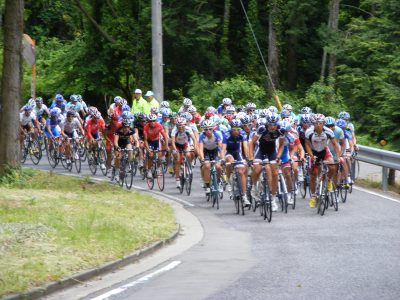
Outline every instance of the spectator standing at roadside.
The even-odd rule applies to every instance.
[[[146,100],[142,97],[142,93],[141,89],[135,89],[133,99],[131,111],[132,113],[133,114],[141,112],[144,112],[144,108],[146,104]]]
[[[146,102],[144,106],[144,108],[143,112],[147,115],[149,115],[151,110],[151,108],[156,107],[157,109],[159,108],[159,104],[157,100],[154,97],[154,93],[151,91],[147,91],[146,95],[145,93]]]

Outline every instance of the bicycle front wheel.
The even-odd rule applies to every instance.
[[[187,195],[189,196],[191,192],[192,178],[192,170],[190,165],[188,161],[185,164],[185,168],[186,168],[185,172],[186,176],[185,180],[186,182],[186,187],[185,185]]]
[[[157,183],[160,190],[161,191],[163,191],[164,190],[165,180],[164,174],[162,170],[161,169],[156,171]]]
[[[30,157],[33,163],[33,164],[37,165],[40,161],[42,157],[42,151],[41,146],[38,140],[35,140],[31,142],[30,147]]]
[[[134,163],[131,161],[130,160],[127,164],[127,172],[125,178],[125,185],[127,189],[131,189],[133,182],[133,177],[134,175],[132,171],[133,165]]]

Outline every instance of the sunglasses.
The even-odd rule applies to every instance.
[[[177,126],[177,128],[185,128],[185,126]]]
[[[251,125],[251,123],[247,124],[243,124],[243,126],[250,127]]]
[[[240,128],[233,128],[230,130],[235,131],[240,131],[242,129]]]
[[[277,126],[277,123],[268,123],[269,128],[270,127]]]
[[[331,128],[335,126],[336,125],[325,125],[329,128]]]
[[[156,121],[155,120],[151,120],[151,121],[148,122],[150,123],[155,123]]]
[[[204,131],[213,131],[213,129],[211,128],[205,128]]]

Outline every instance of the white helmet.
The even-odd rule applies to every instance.
[[[223,98],[222,100],[222,104],[227,105],[231,105],[232,104],[232,100],[229,98]]]
[[[274,106],[271,106],[267,109],[271,112],[278,113],[278,109]]]
[[[290,104],[285,104],[284,106],[283,104],[283,109],[285,109],[291,112],[293,108],[292,107]]]
[[[188,107],[192,105],[192,103],[191,99],[187,98],[184,98],[183,103],[184,106]]]

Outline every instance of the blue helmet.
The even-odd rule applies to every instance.
[[[327,126],[331,126],[335,125],[335,119],[333,117],[329,116],[325,118],[325,125]]]
[[[160,113],[164,118],[165,116],[168,117],[170,115],[171,111],[169,108],[165,107],[161,107],[160,109]]]
[[[55,100],[59,102],[64,101],[64,99],[63,95],[59,94],[56,94],[55,99]]]
[[[274,112],[270,112],[266,117],[267,123],[271,124],[272,123],[277,123],[279,120],[280,119],[278,114]]]
[[[129,105],[125,104],[122,106],[122,112],[126,111],[130,111],[131,110]]]
[[[281,134],[285,134],[285,133],[290,131],[291,129],[291,124],[288,122],[284,120],[281,120],[279,123],[280,129],[279,127],[279,131]]]
[[[308,124],[312,124],[313,120],[312,115],[307,113],[308,114],[303,114],[301,118],[301,122],[304,123]]]
[[[237,128],[242,126],[242,124],[240,120],[236,119],[235,119],[231,121],[230,126],[233,128]]]
[[[337,119],[336,122],[336,126],[337,126],[342,129],[345,129],[347,125],[347,122],[345,120],[341,119]]]
[[[287,118],[287,117],[291,116],[291,112],[289,110],[285,109],[281,112],[281,117],[283,118]]]
[[[306,106],[307,107],[302,107],[300,111],[301,111],[302,114],[310,114],[312,113],[312,109],[311,108]]]
[[[59,115],[59,109],[55,108],[53,108],[50,112],[51,117],[58,117]]]
[[[250,117],[246,115],[246,116],[243,117],[242,116],[241,121],[243,125],[251,123],[252,121]]]

